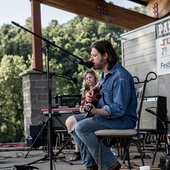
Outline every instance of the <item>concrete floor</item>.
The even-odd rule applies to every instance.
[[[58,157],[54,156],[50,157],[47,156],[48,159],[42,160],[43,157],[44,159],[46,155],[48,155],[44,150],[40,149],[36,150],[31,150],[28,155],[28,152],[29,148],[25,147],[23,148],[0,148],[0,170],[25,170],[24,166],[22,165],[27,165],[35,167],[40,169],[41,170],[52,170],[50,169],[57,170],[83,170],[85,169],[82,164],[81,161],[77,161],[72,164],[68,161],[73,152],[73,149],[66,149],[61,152]],[[140,155],[137,153],[131,153],[131,162],[134,164],[133,169],[139,169],[139,166],[141,166],[141,161],[138,157],[134,159],[135,156]],[[161,168],[158,168],[160,161],[160,157],[164,156],[163,152],[158,152],[155,162],[154,166],[152,166],[151,170],[158,170]],[[152,153],[147,153],[151,158],[150,160],[147,156],[144,160],[146,165],[151,166],[152,159],[153,155]],[[126,165],[122,165],[122,170],[128,169]],[[52,163],[52,167],[50,166],[50,162]],[[26,154],[28,156],[25,158]],[[118,158],[120,162],[122,161]],[[54,150],[54,154],[55,156],[55,152]],[[36,161],[36,163],[32,162]]]

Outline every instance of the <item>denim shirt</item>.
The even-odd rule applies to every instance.
[[[137,115],[136,111],[137,107],[137,101],[135,89],[133,79],[131,75],[125,68],[121,66],[119,62],[117,62],[106,76],[102,73],[102,77],[99,84],[100,90],[101,99],[100,99],[97,107],[105,109],[110,115],[107,117],[102,116],[98,115],[94,117],[96,120],[110,128],[115,128],[115,125],[113,125],[113,121],[117,120],[117,122],[125,124],[116,128],[134,128],[136,125]]]

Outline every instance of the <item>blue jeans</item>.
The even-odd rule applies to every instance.
[[[86,168],[94,165],[98,164],[98,155],[99,139],[95,134],[94,132],[97,130],[106,129],[107,127],[101,124],[92,117],[90,118],[85,118],[85,115],[83,115],[79,114],[81,115],[75,115],[75,119],[76,117],[77,116],[77,120],[78,122],[76,125],[74,130],[70,133],[73,138],[78,145],[79,145],[80,149],[81,156],[83,163]],[[109,147],[108,147],[103,144],[102,149],[103,160],[102,164],[103,170],[107,170],[116,162],[116,158],[115,157],[111,151]]]

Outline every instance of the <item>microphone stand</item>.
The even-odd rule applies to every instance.
[[[49,143],[49,148],[50,164],[50,170],[53,170],[53,166],[52,162],[53,164],[52,160],[53,162],[53,156],[52,141],[52,89],[51,91],[52,87],[52,82],[51,84],[52,80],[51,81],[52,77],[49,72],[49,59],[50,49],[49,51],[50,46],[48,45],[50,45],[47,41],[46,45],[45,50],[46,48],[47,62],[47,80],[48,96],[48,115],[49,119],[48,124],[49,129],[48,127]]]
[[[52,46],[57,48],[62,51],[68,54],[77,59],[77,62],[75,63],[82,65],[83,65],[89,68],[93,68],[91,67],[93,66],[91,62],[90,64],[88,60],[88,62],[84,62],[83,59],[75,55],[59,46],[57,46],[54,42],[50,41],[47,39],[31,31],[24,27],[13,21],[11,23],[17,26],[18,27],[19,27],[37,37],[41,39],[46,43],[49,45],[53,45]]]
[[[57,75],[55,76],[63,79],[72,81],[72,83],[77,84],[77,80],[78,81],[75,77],[69,76],[59,75]]]
[[[52,85],[51,86],[52,81],[50,80],[52,80],[52,76],[53,76],[61,78],[68,80],[69,80],[73,81],[71,82],[77,84],[77,79],[73,77],[69,77],[61,75],[57,75],[54,73],[50,74],[52,73],[47,74],[49,75],[49,79],[48,77],[49,82],[48,84],[50,85],[48,85],[50,88],[50,90],[48,94],[53,94],[51,93],[51,89]],[[41,129],[32,143],[32,144],[29,149],[26,155],[25,156],[26,159],[29,153],[32,149],[38,138],[45,128],[46,126],[47,128],[49,118],[44,124],[42,128]],[[57,117],[57,119],[64,128],[66,130],[67,130],[66,126],[63,124],[61,120]],[[60,151],[70,142],[66,142],[68,143],[58,151],[58,153],[62,152]],[[49,98],[51,102],[52,100],[52,96],[50,95]],[[39,70],[33,69],[37,71]],[[48,72],[43,72],[46,73]],[[59,154],[54,154],[57,155]],[[51,103],[49,104],[51,105]],[[51,108],[51,106],[49,107]],[[50,128],[50,125],[49,126]]]
[[[79,61],[76,63],[83,65],[84,65],[90,68],[92,67],[92,66],[91,62],[89,67],[89,62],[88,65],[79,57],[62,48],[58,46],[53,42],[49,41],[48,39],[44,38],[41,36],[31,31],[24,27],[13,21],[11,23],[30,33],[43,40],[46,44],[45,49],[46,49],[47,63],[47,80],[48,96],[48,118],[49,116],[48,123],[48,127],[49,145],[49,155],[48,155],[50,158],[50,170],[53,170],[53,166],[52,164],[53,158],[52,141],[52,103],[51,86],[51,76],[49,72],[49,63],[50,45],[54,46],[77,59]],[[29,165],[37,162],[41,160],[42,160],[46,159],[44,158],[41,159],[28,164]]]
[[[52,162],[53,160],[52,140],[52,103],[51,86],[51,79],[52,75],[50,75],[49,70],[50,47],[50,45],[55,47],[72,56],[77,59],[77,62],[75,63],[80,64],[86,66],[86,67],[91,68],[93,67],[93,63],[89,61],[85,62],[79,57],[62,48],[58,46],[53,42],[49,41],[48,39],[44,38],[41,36],[31,31],[24,27],[13,21],[11,23],[24,30],[37,37],[41,39],[45,42],[46,46],[45,46],[47,58],[47,79],[48,97],[48,118],[49,116],[48,123],[48,128],[49,144],[49,148],[50,166],[50,170],[53,170]],[[39,160],[38,160],[33,162],[28,164],[29,165],[38,162]],[[44,160],[45,158],[40,159],[40,160]]]

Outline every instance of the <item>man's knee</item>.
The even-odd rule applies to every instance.
[[[83,125],[82,122],[78,122],[75,126],[75,131],[77,134],[82,133],[84,128],[83,129]]]

